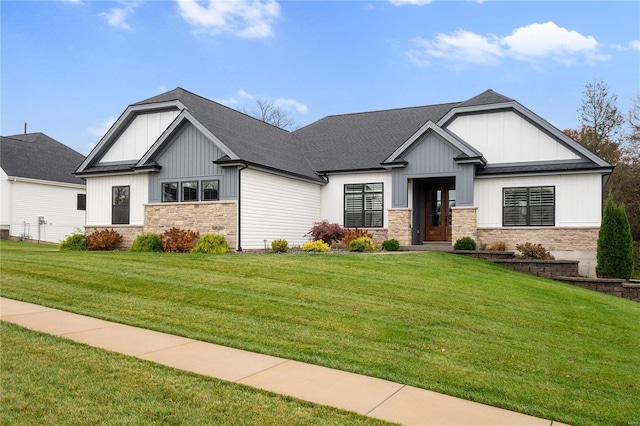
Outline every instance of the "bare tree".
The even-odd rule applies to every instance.
[[[255,99],[257,105],[256,109],[249,111],[241,111],[264,122],[265,122],[285,130],[293,130],[296,124],[293,118],[290,117],[289,112],[286,108],[277,105],[272,100],[259,97]]]

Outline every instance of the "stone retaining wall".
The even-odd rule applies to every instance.
[[[564,260],[535,260],[513,259],[504,259],[500,260],[493,260],[493,262],[513,270],[530,274],[535,275],[540,277],[553,278],[561,276],[569,277],[570,276],[578,276],[578,261]]]
[[[591,290],[600,292],[614,296],[625,298],[636,302],[640,302],[640,281],[634,280],[627,282],[622,279],[599,279],[576,277],[555,277],[556,280]]]

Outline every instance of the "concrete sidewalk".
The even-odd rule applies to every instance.
[[[426,425],[562,425],[558,423],[484,405],[389,381],[270,356],[230,348],[154,331],[133,327],[5,298],[0,298],[0,320],[101,348],[155,362],[160,364],[258,388],[320,404],[341,408],[368,416],[403,424]]]

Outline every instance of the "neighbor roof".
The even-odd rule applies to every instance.
[[[84,180],[76,177],[72,174],[85,158],[83,155],[42,133],[29,133],[3,137],[0,137],[0,166],[8,176],[84,185]]]

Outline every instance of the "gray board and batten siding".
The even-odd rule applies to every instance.
[[[463,154],[434,132],[427,132],[403,154],[403,158],[407,163],[405,167],[393,169],[392,174],[393,189],[392,194],[392,208],[408,208],[408,179],[421,179],[455,177],[456,201],[458,206],[473,206],[475,164],[459,163],[453,159]]]
[[[170,143],[166,144],[166,148],[154,160],[162,167],[158,173],[150,173],[149,190],[149,200],[152,204],[161,202],[161,184],[167,182],[194,180],[219,179],[219,200],[235,200],[237,196],[237,167],[223,167],[215,164],[211,161],[222,157],[226,154],[193,125],[189,122],[181,129]]]

